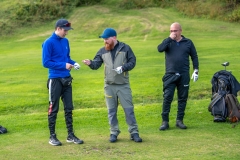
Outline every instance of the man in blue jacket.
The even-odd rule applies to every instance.
[[[73,125],[72,110],[74,109],[72,99],[72,78],[70,74],[71,69],[73,68],[77,70],[80,69],[80,65],[74,61],[70,57],[70,53],[69,42],[67,38],[65,38],[69,30],[73,29],[70,23],[65,19],[59,19],[56,23],[55,27],[55,31],[49,38],[45,40],[42,46],[42,62],[44,67],[49,69],[49,74],[48,78],[47,87],[49,91],[49,101],[48,120],[48,124],[50,132],[50,137],[49,144],[56,146],[63,144],[56,138],[55,128],[57,116],[59,109],[59,102],[60,97],[64,105],[65,117],[66,124],[68,132],[67,142],[72,142],[76,144],[81,144],[84,142],[78,138],[74,134],[73,129]]]
[[[134,107],[132,103],[132,97],[131,90],[129,82],[129,71],[135,67],[136,62],[136,58],[130,46],[124,43],[117,40],[117,35],[116,31],[112,28],[106,28],[103,33],[99,38],[103,38],[104,40],[105,46],[100,49],[97,53],[93,60],[86,59],[82,61],[92,69],[97,70],[104,62],[105,68],[104,66],[105,72],[105,84],[104,88],[105,92],[105,97],[108,110],[108,116],[110,127],[110,137],[109,141],[112,143],[117,141],[117,138],[120,133],[117,116],[118,103],[120,102],[124,110],[125,114],[126,121],[128,125],[128,130],[130,134],[130,139],[136,142],[142,142],[142,140],[139,136],[138,127],[134,113]]]

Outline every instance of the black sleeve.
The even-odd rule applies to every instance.
[[[165,39],[164,39],[161,44],[159,44],[157,48],[158,50],[158,52],[162,52],[166,51],[172,41],[173,40],[169,37]]]
[[[124,72],[125,71],[129,71],[133,69],[135,67],[136,63],[136,58],[130,46],[127,45],[126,47],[128,48],[126,48],[127,52],[126,56],[127,60],[127,64],[126,62],[122,67]]]
[[[191,50],[190,54],[193,64],[193,69],[199,69],[199,64],[197,52],[194,45],[192,41],[191,42]]]
[[[102,53],[102,49],[100,49],[97,53],[93,60],[91,60],[91,64],[89,66],[91,69],[96,70],[101,67],[101,66],[103,62],[102,55],[101,57]]]

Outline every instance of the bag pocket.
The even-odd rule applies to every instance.
[[[70,77],[62,78],[60,78],[60,80],[63,86],[67,86],[71,85],[73,77],[72,79],[71,75]]]

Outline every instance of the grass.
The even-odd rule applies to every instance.
[[[154,104],[143,106],[138,106],[135,111],[139,125],[140,132],[144,142],[137,144],[129,140],[129,136],[127,132],[127,127],[124,122],[124,115],[122,109],[119,109],[119,118],[122,133],[119,136],[119,142],[112,144],[107,142],[108,136],[107,114],[105,108],[95,109],[83,109],[74,111],[74,117],[75,133],[85,141],[85,144],[81,145],[69,144],[65,142],[66,134],[63,117],[63,112],[61,111],[58,116],[57,131],[59,139],[63,142],[63,146],[59,147],[50,146],[47,142],[48,130],[46,126],[47,121],[45,113],[33,114],[8,115],[1,117],[1,121],[4,120],[11,124],[8,135],[1,135],[1,144],[4,149],[0,150],[0,159],[50,159],[54,158],[59,159],[146,159],[227,159],[231,156],[231,159],[237,159],[239,155],[238,150],[239,145],[236,133],[240,127],[232,128],[228,123],[212,123],[212,117],[206,115],[205,105],[201,106],[200,104],[207,104],[206,100],[201,100],[195,103],[199,106],[197,109],[193,106],[188,108],[186,112],[187,116],[186,121],[189,127],[187,130],[180,130],[174,127],[174,121],[170,121],[170,131],[158,132],[160,115],[159,114],[159,104]],[[171,112],[176,113],[175,106]],[[170,119],[174,119],[173,114]]]
[[[80,63],[82,67],[79,71],[74,70],[71,72],[74,79],[73,85],[74,111],[74,125],[76,135],[84,140],[86,144],[80,145],[69,144],[65,143],[66,135],[66,129],[63,114],[63,109],[61,104],[56,129],[58,137],[64,144],[60,147],[54,147],[48,144],[49,132],[47,126],[47,104],[48,94],[46,86],[47,76],[47,69],[43,68],[41,62],[41,44],[53,31],[54,22],[34,28],[24,28],[18,31],[16,35],[1,39],[0,68],[0,123],[8,129],[10,133],[0,136],[0,159],[12,159],[123,159],[238,159],[240,154],[238,150],[240,139],[237,135],[240,127],[225,123],[212,123],[213,118],[207,110],[208,104],[210,103],[211,87],[210,81],[214,73],[224,68],[219,64],[225,61],[230,61],[230,66],[226,68],[230,70],[238,80],[240,76],[238,39],[239,32],[238,25],[223,22],[200,19],[189,19],[171,9],[150,8],[139,10],[116,10],[97,5],[97,6],[77,8],[69,18],[73,25],[74,30],[70,31],[67,37],[70,41],[72,58]],[[115,27],[119,34],[118,39],[130,45],[137,57],[137,66],[130,72],[130,77],[136,116],[139,125],[140,135],[143,139],[143,143],[138,144],[130,141],[125,122],[123,110],[119,106],[119,120],[122,133],[120,134],[118,142],[114,144],[108,143],[109,134],[107,116],[103,93],[103,67],[96,71],[92,71],[86,66],[82,65],[81,60],[87,58],[92,59],[103,43],[98,37],[105,27]],[[164,54],[157,52],[157,46],[163,39],[169,35],[169,27],[171,23],[176,21],[181,22],[183,29],[183,35],[193,40],[198,52],[200,64],[199,80],[195,83],[190,82],[190,94],[184,122],[188,125],[188,129],[183,131],[175,128],[176,106],[176,96],[172,105],[170,120],[170,130],[165,132],[159,132],[158,128],[161,122],[162,84],[161,79],[164,73]]]

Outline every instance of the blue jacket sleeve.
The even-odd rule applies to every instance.
[[[76,62],[75,61],[71,59],[70,55],[70,51],[69,42],[68,45],[68,54],[67,55],[68,59],[68,63],[72,64],[73,66]]]

